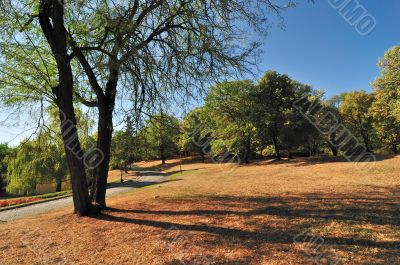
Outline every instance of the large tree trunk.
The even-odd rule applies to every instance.
[[[77,133],[75,126],[69,129],[64,126],[61,126],[62,130],[64,145],[65,150],[70,173],[71,177],[73,198],[74,205],[76,213],[80,216],[84,216],[90,213],[91,207],[91,203],[89,197],[88,190],[88,186],[86,177],[85,168],[82,159],[83,155]]]
[[[89,197],[85,169],[83,161],[83,154],[79,140],[76,124],[77,124],[73,105],[73,75],[67,51],[67,44],[66,33],[64,25],[64,5],[59,0],[40,0],[39,21],[43,32],[50,46],[57,64],[59,79],[59,83],[57,87],[53,88],[53,92],[56,97],[56,103],[59,109],[59,114],[61,122],[60,128],[68,165],[71,177],[73,200],[76,213],[81,216],[89,214],[92,206]]]
[[[107,181],[109,168],[111,145],[113,129],[112,112],[109,108],[105,108],[100,107],[99,121],[98,128],[98,133],[97,148],[102,152],[103,156],[101,161],[97,161],[98,166],[96,167],[95,172],[96,179],[95,182],[93,198],[95,203],[99,205],[103,208],[106,208],[106,197]]]
[[[113,129],[113,113],[115,105],[116,92],[119,74],[120,64],[113,59],[110,59],[109,64],[110,75],[106,85],[105,92],[98,100],[99,117],[98,124],[98,132],[97,147],[102,153],[101,161],[97,161],[95,171],[96,180],[94,193],[93,195],[95,204],[99,205],[102,208],[106,208],[106,196],[107,182],[109,167]]]
[[[73,80],[71,66],[67,64],[58,63],[60,84],[57,88],[53,89],[53,91],[56,95],[57,99],[57,105],[59,109],[59,113],[61,122],[61,130],[64,147],[71,177],[73,198],[76,213],[81,216],[87,215],[91,209],[91,205],[88,192],[88,187],[85,169],[83,161],[84,155],[80,143],[76,125],[77,124],[73,106]]]

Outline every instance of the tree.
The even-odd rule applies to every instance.
[[[65,155],[62,138],[60,136],[60,129],[58,126],[57,118],[58,113],[57,109],[51,107],[46,110],[46,116],[49,120],[48,125],[44,128],[42,128],[34,139],[26,139],[16,149],[16,153],[8,159],[8,185],[7,189],[10,193],[23,194],[27,195],[35,192],[36,184],[56,182],[56,191],[61,191],[62,187],[62,182],[70,178],[67,162]],[[80,109],[76,109],[75,112],[77,117],[78,129],[77,133],[82,141],[82,147],[84,151],[90,149],[94,142],[90,135],[91,119],[86,116]],[[90,170],[86,169],[86,176],[90,179]]]
[[[339,109],[341,105],[344,100],[346,93],[341,94],[333,97],[327,100],[322,102],[322,106],[326,109],[331,113],[332,113],[335,118],[339,124],[343,124],[343,120],[341,115]],[[333,156],[337,156],[339,151],[338,146],[337,139],[337,134],[336,130],[334,130],[328,135],[324,137],[330,150],[331,150]]]
[[[202,140],[203,133],[205,129],[205,119],[206,111],[204,107],[200,107],[193,110],[188,113],[184,118],[181,124],[181,130],[178,143],[180,151],[187,153],[192,153],[194,152],[200,154],[202,162],[205,163],[205,157],[208,144]]]
[[[372,117],[373,115],[374,127],[379,137],[385,145],[389,147],[394,154],[398,154],[398,146],[400,142],[400,103],[400,46],[395,46],[385,53],[384,57],[379,61],[378,65],[381,69],[381,76],[375,80],[373,84],[374,90],[374,101],[372,105],[371,111]]]
[[[255,135],[254,118],[254,100],[253,95],[255,88],[254,84],[250,81],[239,81],[225,82],[218,84],[210,89],[208,96],[207,94],[205,109],[209,116],[213,120],[214,128],[213,137],[217,141],[213,141],[214,149],[218,144],[224,149],[230,150],[220,150],[221,153],[227,151],[240,155],[245,163],[249,163],[249,160],[252,154],[252,146]]]
[[[83,216],[91,208],[86,189],[84,166],[74,154],[82,152],[76,132],[76,122],[73,110],[73,97],[90,107],[96,107],[98,111],[98,128],[97,147],[104,156],[97,158],[95,195],[94,199],[96,204],[106,208],[105,196],[113,129],[113,117],[117,93],[132,101],[134,111],[141,111],[145,104],[151,105],[168,92],[178,92],[191,95],[191,88],[202,88],[204,84],[244,69],[260,43],[258,39],[252,43],[248,41],[249,26],[258,33],[263,33],[266,25],[268,10],[278,14],[288,7],[293,6],[293,1],[278,6],[269,0],[246,1],[242,0],[228,1],[189,1],[179,0],[165,1],[155,0],[142,2],[137,0],[128,2],[124,1],[75,1],[66,3],[58,0],[42,0],[38,1],[24,1],[20,4],[10,3],[2,12],[3,17],[2,22],[16,20],[20,23],[9,24],[7,30],[15,29],[15,24],[29,37],[18,38],[12,42],[10,47],[17,42],[19,48],[26,47],[30,50],[50,50],[58,77],[56,85],[51,84],[52,89],[51,93],[60,111],[60,118],[71,123],[71,131],[65,129],[65,122],[61,126],[63,135],[71,133],[75,139],[72,144],[68,144],[69,137],[64,138],[65,147],[72,178],[75,209]],[[73,86],[74,75],[72,73],[74,62],[79,62],[79,66],[85,74],[75,73],[89,86]],[[74,147],[72,152],[70,146]]]
[[[12,157],[14,153],[14,149],[8,146],[8,144],[0,144],[0,192],[2,191],[5,186],[5,182],[7,175],[7,168],[8,160]]]
[[[292,81],[287,75],[281,75],[274,71],[267,71],[258,83],[256,98],[258,99],[257,103],[256,116],[259,118],[256,126],[259,130],[258,131],[261,139],[264,139],[264,144],[266,145],[265,141],[271,139],[275,150],[276,158],[281,160],[281,142],[282,130],[286,120],[286,115],[292,108],[292,103],[294,100],[294,89]]]
[[[166,159],[172,155],[178,153],[178,146],[177,146],[179,135],[180,126],[179,121],[175,118],[168,115],[164,113],[159,113],[161,114],[152,115],[148,121],[147,126],[143,129],[142,133],[144,137],[146,143],[146,147],[145,147],[148,151],[147,158],[157,158],[161,160],[163,165],[166,163]]]
[[[137,134],[137,132],[134,128],[132,120],[129,115],[126,121],[126,125],[125,130],[121,131],[116,131],[113,137],[112,145],[111,162],[111,168],[117,168],[123,171],[127,172],[127,166],[131,163],[140,159],[140,150],[139,146],[140,138]]]
[[[8,182],[7,191],[12,194],[31,195],[35,193],[36,185],[42,183],[56,182],[56,190],[61,191],[62,183],[68,176],[68,168],[66,163],[65,154],[58,144],[53,142],[47,133],[40,133],[35,140],[31,141],[27,140],[18,147],[15,157],[9,160],[8,169]]]
[[[372,124],[372,116],[370,112],[371,107],[373,102],[373,95],[368,94],[364,91],[356,91],[354,92],[346,93],[339,109],[339,111],[345,123],[353,133],[354,133],[360,138],[361,138],[365,146],[367,152],[372,152],[372,140],[371,138],[374,132]]]
[[[244,23],[260,32],[266,20],[264,12],[267,8],[278,13],[283,9],[267,0],[251,1],[186,1],[182,0],[165,1],[153,0],[142,3],[138,1],[128,4],[123,1],[118,1],[111,6],[106,0],[95,6],[88,4],[88,10],[96,10],[85,15],[89,19],[83,23],[96,24],[94,34],[87,34],[87,29],[67,33],[75,55],[86,74],[96,100],[87,105],[96,105],[99,112],[98,147],[105,155],[96,172],[97,181],[95,201],[104,207],[112,130],[112,118],[119,81],[128,82],[132,88],[129,97],[133,98],[135,111],[140,111],[144,103],[155,103],[162,94],[180,92],[190,94],[191,87],[202,87],[203,83],[218,79],[222,76],[230,75],[232,69],[242,68],[259,43],[254,42],[247,46],[240,44],[240,39],[244,40],[245,31],[237,25]],[[101,80],[105,85],[101,86]]]

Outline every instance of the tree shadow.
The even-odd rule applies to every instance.
[[[259,159],[252,161],[252,165],[262,166],[269,165],[283,165],[304,166],[334,163],[340,162],[345,163],[356,163],[353,161],[349,160],[342,156],[335,156],[322,155],[318,156],[304,157],[299,157],[291,159],[284,158],[279,160],[275,159]],[[387,160],[397,157],[399,155],[375,155],[376,162]],[[369,162],[364,162],[367,163]]]
[[[162,165],[160,160],[159,165],[144,167],[133,164],[131,168],[131,170],[142,172],[140,171],[149,171],[158,172],[168,170],[174,167],[181,165],[183,166],[187,164],[191,165],[195,163],[198,163],[206,165],[206,163],[211,162],[209,159],[205,159],[205,163],[202,163],[200,156],[192,156],[188,157],[174,157],[169,160],[167,160],[166,164]],[[170,160],[175,160],[178,159],[178,161],[172,161]]]
[[[124,187],[135,188],[142,188],[147,186],[158,185],[171,182],[180,181],[182,180],[180,179],[172,179],[174,180],[156,181],[145,181],[129,180],[125,181],[122,183],[110,184],[108,188],[109,189]]]
[[[131,218],[116,216],[107,213],[103,213],[96,218],[101,220],[111,222],[133,224],[143,226],[147,226],[169,230],[172,229],[182,231],[206,232],[212,234],[241,241],[248,246],[258,245],[263,243],[282,244],[293,244],[295,238],[307,229],[307,225],[300,226],[295,228],[290,228],[283,230],[264,226],[262,230],[258,231],[248,231],[239,229],[206,225],[184,224],[173,222],[169,222],[143,219]],[[371,247],[392,250],[400,248],[400,241],[387,241],[381,242],[365,239],[360,239],[336,237],[324,237],[324,243],[331,245],[341,245],[350,246]],[[311,234],[304,234],[303,237],[308,239],[315,236]]]
[[[299,235],[303,238],[311,238],[315,236],[312,232],[303,232],[317,224],[322,224],[328,221],[338,221],[347,224],[362,224],[400,226],[398,210],[398,205],[382,193],[365,194],[364,196],[350,196],[346,194],[322,194],[312,193],[299,196],[271,197],[259,197],[209,196],[193,199],[186,199],[176,202],[180,204],[185,202],[189,205],[209,205],[206,209],[178,210],[122,209],[110,208],[97,218],[103,221],[138,225],[159,228],[166,230],[172,229],[189,232],[203,232],[214,235],[227,241],[234,241],[247,247],[253,249],[263,244],[293,244]],[[337,236],[323,236],[324,244],[328,246],[341,246],[348,250],[354,247],[382,249],[382,251],[391,251],[400,248],[400,240],[379,241],[372,238]],[[288,220],[288,225],[281,227],[267,223],[257,223],[257,229],[252,230],[230,227],[211,225],[196,222],[202,215],[208,218],[223,218],[227,215],[231,218],[239,217],[245,220],[262,220],[261,217],[274,216]],[[188,216],[193,220],[190,224],[178,222],[180,216]],[[236,210],[223,209],[214,210],[213,207],[224,205],[224,203],[236,208]],[[240,206],[249,208],[245,210],[237,210]],[[147,218],[140,218],[143,214]],[[163,220],[156,220],[162,216]],[[168,218],[168,222],[163,219]]]

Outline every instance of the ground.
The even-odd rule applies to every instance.
[[[400,156],[380,160],[370,168],[360,167],[352,163],[330,159],[297,159],[283,162],[259,161],[249,165],[233,166],[200,163],[174,160],[160,168],[158,162],[142,163],[135,166],[152,170],[161,169],[173,175],[168,182],[139,189],[108,199],[110,208],[100,216],[79,218],[71,214],[72,209],[68,208],[38,216],[0,224],[0,264],[212,264],[311,264],[315,262],[319,264],[400,264],[399,178]]]

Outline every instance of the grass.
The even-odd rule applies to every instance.
[[[104,212],[101,216],[80,218],[73,216],[71,207],[51,213],[0,225],[0,264],[52,264],[57,263],[74,264],[188,264],[313,264],[313,260],[318,260],[320,264],[333,264],[339,260],[344,264],[400,264],[400,249],[399,188],[400,156],[379,161],[369,173],[358,172],[352,163],[326,159],[300,159],[279,162],[269,161],[259,161],[249,165],[236,166],[230,171],[213,164],[203,164],[185,160],[183,167],[183,175],[179,173],[179,161],[169,161],[168,165],[161,167],[158,162],[142,163],[137,166],[151,170],[160,169],[170,173],[170,181],[111,198],[109,202],[110,209]]]

